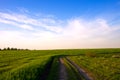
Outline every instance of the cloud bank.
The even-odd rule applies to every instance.
[[[12,12],[13,13],[4,12],[0,12],[0,23],[1,27],[0,32],[0,46],[1,48],[6,47],[16,47],[20,48],[39,49],[52,49],[79,48],[105,48],[120,47],[120,26],[110,25],[108,21],[102,18],[99,18],[99,17],[95,19],[87,20],[83,18],[73,18],[65,20],[56,19],[53,17],[47,17],[37,16],[33,16],[28,13],[28,10],[25,15],[25,13],[23,14]]]

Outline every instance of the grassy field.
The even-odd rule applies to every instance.
[[[120,80],[120,58],[117,58],[111,57],[116,54],[107,54],[106,56],[106,53],[104,57],[104,55],[100,55],[100,57],[98,54],[98,57],[94,57],[82,56],[73,56],[69,57],[69,58],[82,68],[87,71],[88,71],[89,75],[90,73],[92,77],[93,76],[95,80]],[[118,55],[117,53],[116,55]]]
[[[120,57],[119,59],[120,53],[120,49],[74,49],[72,50],[35,50],[17,51],[0,51],[0,80],[44,80],[58,80],[59,78],[59,57],[67,57],[90,74],[96,80],[120,80]],[[68,80],[77,80],[78,78],[82,78],[82,76],[78,74],[78,73],[74,66],[67,62],[65,58],[63,58],[64,64],[67,70],[68,76]],[[48,73],[46,73],[46,70],[48,70]],[[118,58],[115,57],[117,56]],[[45,77],[47,78],[44,78]]]

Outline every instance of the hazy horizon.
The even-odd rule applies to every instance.
[[[29,49],[69,49],[90,48],[120,48],[120,1],[118,0],[37,0],[35,1],[31,0],[27,1],[27,0],[23,1],[17,0],[2,0],[0,4],[0,48],[11,47]]]

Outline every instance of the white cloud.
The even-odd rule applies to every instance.
[[[45,49],[64,48],[84,48],[101,47],[120,47],[120,42],[119,44],[120,38],[120,26],[109,25],[109,23],[107,20],[99,18],[92,20],[87,20],[80,18],[76,18],[62,21],[57,19],[51,18],[33,18],[29,16],[29,17],[25,15],[20,14],[16,14],[2,13],[1,11],[0,16],[0,23],[8,24],[11,25],[16,26],[20,28],[29,30],[31,31],[25,31],[27,32],[16,30],[18,31],[0,31],[0,42],[3,47],[5,45],[27,48],[35,49],[33,48],[40,49]],[[44,29],[41,29],[42,28]]]
[[[86,38],[98,36],[99,38],[100,35],[104,35],[110,33],[112,29],[113,28],[109,27],[108,23],[103,19],[98,19],[90,21],[86,21],[81,19],[75,19],[68,21],[68,23],[66,29],[64,29],[64,34],[71,35],[73,35],[75,37],[80,37],[85,38],[86,36]]]
[[[34,30],[32,26],[25,24],[16,23],[16,22],[3,19],[0,19],[0,23],[9,24],[10,25],[17,26],[17,27],[29,30]]]
[[[56,27],[54,26],[58,26],[59,22],[59,21],[49,18],[33,18],[29,17],[26,15],[19,14],[13,13],[6,13],[0,12],[0,22],[3,23],[1,22],[8,24],[14,25],[15,26],[20,27],[24,29],[33,30],[33,26],[32,28],[33,25],[35,27],[36,26],[41,28],[41,27],[46,29],[52,31],[56,32],[60,30],[60,27]],[[31,27],[27,28],[29,27],[25,28],[27,27],[22,25],[32,26]]]
[[[26,29],[30,30],[34,30],[33,27],[32,27],[28,25],[22,24],[24,25],[20,25],[20,27]]]

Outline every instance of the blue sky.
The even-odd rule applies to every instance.
[[[118,0],[34,0],[36,1],[30,0],[2,0],[0,5],[0,9],[2,10],[7,9],[14,11],[18,11],[18,8],[24,8],[30,11],[31,12],[37,13],[50,14],[55,16],[59,18],[65,19],[73,17],[83,16],[88,17],[93,17],[97,16],[101,14],[109,14],[110,12],[111,16],[113,14],[120,13],[118,10],[119,10],[120,6],[120,1]],[[109,15],[108,17],[110,17]]]
[[[0,5],[0,35],[1,39],[0,40],[0,48],[9,47],[27,48],[32,49],[53,49],[84,48],[111,48],[120,47],[120,0],[33,0],[1,0]]]

